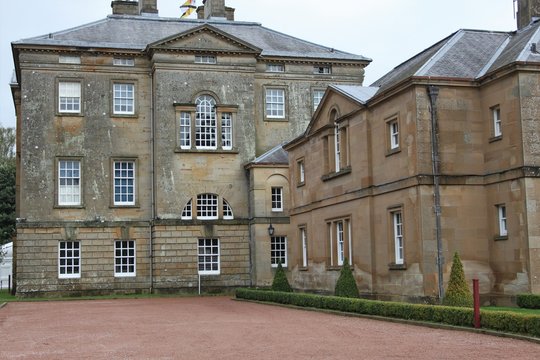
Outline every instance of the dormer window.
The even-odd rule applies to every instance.
[[[196,55],[195,58],[195,63],[202,64],[216,64],[216,57],[212,55]]]
[[[314,69],[314,74],[318,74],[325,75],[331,74],[331,67],[329,66],[315,66]]]

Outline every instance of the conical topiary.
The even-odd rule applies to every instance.
[[[359,298],[359,293],[354,276],[348,262],[348,258],[344,258],[344,263],[340,272],[340,275],[336,283],[335,290],[335,296],[353,298]]]
[[[443,301],[443,305],[449,306],[466,307],[473,307],[473,297],[467,284],[464,273],[462,264],[457,251],[454,255],[449,282]]]
[[[284,270],[282,266],[280,261],[279,260],[277,269],[273,279],[272,288],[273,291],[289,292],[293,291],[289,283]]]

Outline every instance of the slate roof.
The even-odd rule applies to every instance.
[[[356,101],[362,104],[366,104],[368,100],[376,94],[379,89],[378,87],[367,87],[356,85],[330,85],[331,88],[342,94],[347,96]]]
[[[371,62],[369,58],[359,55],[352,54],[306,41],[266,28],[259,23],[223,20],[219,19],[186,19],[117,15],[109,15],[107,18],[74,28],[54,33],[13,42],[14,45],[63,46],[72,46],[88,48],[103,48],[142,51],[149,45],[162,39],[194,29],[204,24],[208,24],[218,29],[258,48],[262,49],[261,56],[298,57],[304,58]]]
[[[511,63],[525,61],[540,62],[540,54],[531,51],[532,44],[540,42],[540,22],[535,22],[518,31],[510,32],[499,32],[461,29],[401,64],[375,82],[371,86],[380,87],[381,92],[411,77],[422,77],[476,80]]]
[[[288,164],[288,152],[283,149],[283,145],[278,145],[255,159],[250,164]]]

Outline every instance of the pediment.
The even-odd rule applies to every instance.
[[[158,41],[149,45],[148,48],[155,50],[176,51],[189,52],[193,51],[200,52],[246,53],[259,54],[262,50],[246,42],[235,37],[212,26],[206,24]]]

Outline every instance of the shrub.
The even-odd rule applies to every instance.
[[[358,288],[347,258],[345,258],[344,263],[341,269],[340,274],[335,286],[335,296],[341,297],[354,298],[359,298],[359,293]]]
[[[457,251],[454,255],[448,287],[443,300],[442,304],[447,306],[464,307],[473,307],[473,297],[466,282],[462,264]]]
[[[293,291],[289,283],[284,270],[281,264],[281,262],[278,262],[278,266],[274,277],[271,289],[274,291],[287,292],[291,292]]]
[[[540,295],[536,294],[521,294],[517,295],[517,305],[521,308],[536,309],[540,309]]]

